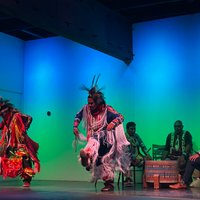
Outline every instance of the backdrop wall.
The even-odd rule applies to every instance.
[[[23,41],[7,35],[2,33],[0,33],[0,71],[1,69],[0,76],[0,95],[9,99],[13,102],[15,102],[16,106],[21,109],[23,108],[23,87],[24,81],[23,76],[24,64],[23,66],[24,56],[24,43]]]
[[[22,50],[24,43],[14,38],[7,37],[6,46],[10,44],[13,39],[19,46],[16,51],[20,69],[14,75],[19,75],[19,79],[16,84],[20,85],[17,91],[20,91],[24,101],[22,109],[33,117],[33,123],[29,130],[29,135],[40,144],[39,157],[41,161],[41,173],[34,177],[35,179],[42,180],[89,180],[89,173],[81,167],[77,160],[79,149],[83,147],[79,144],[77,152],[72,148],[72,143],[74,138],[73,131],[73,120],[75,115],[87,101],[87,93],[79,89],[82,84],[90,87],[93,76],[100,73],[99,86],[104,87],[103,91],[106,97],[107,102],[124,115],[125,119],[124,125],[129,121],[135,121],[137,124],[137,131],[143,139],[147,147],[151,147],[152,143],[164,144],[167,134],[173,130],[173,124],[175,120],[179,119],[183,121],[185,129],[189,130],[193,136],[194,146],[196,150],[200,147],[200,143],[198,140],[200,103],[200,69],[199,65],[200,53],[200,26],[198,22],[200,14],[192,15],[166,19],[136,24],[133,27],[133,42],[135,57],[131,64],[127,66],[121,61],[97,51],[84,46],[62,37],[56,37],[26,42],[23,50]],[[4,68],[10,67],[9,62],[3,62]],[[7,79],[2,76],[6,86],[1,88],[7,88]],[[46,115],[48,111],[52,112],[50,116]],[[8,53],[11,58],[16,56]],[[21,70],[23,69],[24,75],[24,80]],[[24,84],[23,90],[19,89]],[[21,62],[22,54],[24,60]]]

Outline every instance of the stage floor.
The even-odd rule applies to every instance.
[[[32,181],[32,184],[30,188],[23,188],[21,185],[22,183],[18,181],[0,181],[0,199],[4,200],[9,199],[29,200],[36,199],[41,200],[45,199],[51,200],[53,199],[58,200],[62,199],[69,200],[80,200],[84,199],[91,200],[117,200],[121,199],[126,200],[160,200],[158,199],[166,200],[171,199],[178,200],[191,199],[193,200],[200,199],[200,188],[194,188],[178,190],[172,190],[165,186],[161,186],[161,189],[155,190],[151,186],[146,189],[143,189],[142,184],[138,184],[132,187],[126,188],[117,187],[115,184],[115,191],[111,192],[101,192],[101,188],[103,187],[103,182],[98,182],[96,190],[93,183],[85,182],[80,182],[58,181]]]

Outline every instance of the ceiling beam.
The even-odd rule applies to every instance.
[[[0,11],[8,15],[25,21],[36,27],[44,29],[48,31],[67,38],[92,48],[112,56],[121,60],[128,64],[132,61],[133,57],[132,42],[132,24],[124,18],[116,13],[105,7],[95,0],[25,0],[0,0]]]

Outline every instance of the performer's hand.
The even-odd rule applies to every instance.
[[[79,137],[79,132],[77,127],[74,127],[73,132],[76,137]]]
[[[35,162],[34,165],[34,169],[33,170],[35,174],[39,172],[40,170],[40,164],[37,162]]]
[[[109,131],[115,128],[115,124],[111,122],[111,123],[108,124],[106,130]]]
[[[23,144],[24,141],[24,136],[22,135],[20,139]]]
[[[195,161],[198,157],[199,159],[200,155],[196,153],[197,154],[195,154],[189,157],[191,158],[188,158],[192,161]]]

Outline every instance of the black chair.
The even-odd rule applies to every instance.
[[[145,168],[144,164],[140,166],[131,165],[130,170],[133,170],[131,171],[132,177],[131,177],[133,181],[134,186],[136,183],[136,178],[137,174],[136,176],[137,173],[141,174],[141,183],[143,182],[143,178],[144,166]],[[124,173],[120,172],[119,171],[118,181],[117,183],[119,187],[120,180],[121,178],[122,186],[124,186],[124,181],[125,183],[124,177]],[[147,152],[148,152],[152,149],[150,147]],[[145,156],[140,153],[141,156],[145,157]]]
[[[141,183],[142,181],[142,174],[144,170],[144,166],[139,167],[135,166],[131,166],[130,170],[131,170],[132,177],[131,177],[133,181],[133,185],[137,184],[136,183],[136,179],[137,173],[141,173]],[[124,186],[125,180],[124,181],[125,176],[124,173],[120,172],[119,171],[118,179],[117,183],[119,187],[120,182],[120,178],[121,180],[122,186]]]

